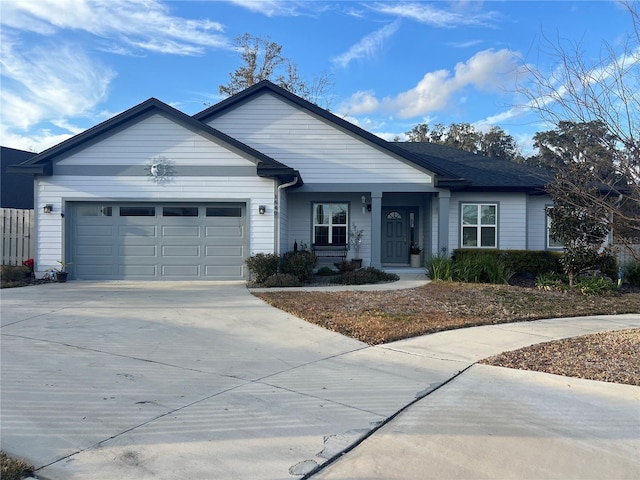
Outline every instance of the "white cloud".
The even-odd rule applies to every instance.
[[[268,17],[279,16],[295,16],[299,15],[299,2],[288,0],[229,0],[231,3],[256,13],[260,13]]]
[[[391,97],[378,100],[373,92],[357,92],[337,109],[353,115],[377,112],[390,112],[395,116],[402,118],[411,118],[443,110],[449,105],[453,97],[469,87],[482,91],[500,91],[508,86],[512,86],[518,71],[518,61],[519,55],[515,52],[504,49],[499,51],[487,50],[479,52],[465,62],[461,62],[456,65],[453,72],[443,69],[426,73],[414,88]]]
[[[494,26],[499,19],[499,15],[495,12],[487,12],[483,13],[467,9],[463,11],[450,11],[439,8],[432,4],[415,2],[413,3],[376,3],[369,7],[378,12],[398,17],[411,19],[429,25],[442,28],[453,28],[463,26]]]
[[[445,43],[445,45],[450,46],[454,48],[467,48],[478,45],[478,44],[482,43],[482,40],[468,40],[470,41],[450,42]]]
[[[172,16],[167,7],[155,0],[138,1],[134,0],[112,0],[105,2],[98,0],[3,0],[3,12],[1,21],[4,26],[19,30],[35,32],[41,35],[53,35],[60,30],[84,31],[99,37],[117,41],[110,51],[122,53],[130,52],[123,45],[156,52],[183,55],[202,55],[207,47],[229,48],[228,38],[221,34],[223,27],[220,23],[207,20],[193,20]]]
[[[401,22],[397,20],[392,23],[387,25],[380,29],[364,37],[345,52],[332,59],[333,63],[338,65],[343,68],[347,67],[351,61],[366,58],[370,58],[376,55],[383,45],[383,43],[397,31]]]

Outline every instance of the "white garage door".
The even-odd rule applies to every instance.
[[[72,269],[73,279],[149,279],[183,280],[188,279],[240,280],[245,278],[246,238],[246,210],[244,204],[230,203],[196,204],[100,203],[77,203],[72,205],[71,237]]]

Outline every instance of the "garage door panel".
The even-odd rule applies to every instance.
[[[157,237],[157,230],[156,226],[132,225],[125,225],[119,227],[119,236],[124,237]]]
[[[201,230],[198,226],[162,226],[162,237],[194,237],[199,238]]]
[[[180,246],[170,246],[164,245],[162,248],[162,256],[165,257],[200,257],[200,245]]]
[[[113,262],[105,263],[93,262],[95,263],[86,263],[74,266],[73,270],[76,275],[83,277],[89,275],[93,277],[100,277],[104,279],[108,279],[113,277]]]
[[[226,279],[232,277],[242,277],[244,274],[243,267],[239,266],[205,266],[205,276],[209,278],[213,278]]]
[[[199,266],[193,265],[162,265],[162,275],[165,277],[193,277],[195,278],[200,276],[200,270]]]
[[[113,233],[113,226],[109,225],[106,226],[102,225],[78,225],[76,229],[76,236],[93,237],[99,238],[102,237],[111,237]]]
[[[237,238],[242,238],[244,235],[244,230],[238,226],[228,227],[220,226],[222,227],[217,227],[207,226],[205,232],[205,237],[216,238],[222,237]]]
[[[246,270],[244,263],[246,252],[245,206],[231,203],[209,204],[120,204],[114,203],[109,204],[101,203],[98,209],[93,202],[78,204],[73,220],[71,247],[76,278],[89,279],[186,279],[205,278],[225,280],[245,278]],[[78,216],[77,210],[102,212],[105,207],[110,208],[114,216]],[[129,213],[123,217],[122,211]],[[214,213],[223,216],[210,216]]]
[[[150,265],[136,264],[119,264],[119,275],[125,278],[130,277],[142,277],[151,278],[156,277],[157,267],[155,264]]]
[[[113,246],[110,244],[108,245],[81,245],[76,248],[76,256],[81,257],[87,258],[96,257],[103,257],[105,256],[110,258],[113,254],[114,250]]]
[[[121,245],[119,248],[118,253],[120,257],[156,257],[157,253],[157,249],[155,245]]]
[[[219,246],[207,245],[205,252],[205,257],[237,257],[243,255],[244,248],[241,246],[229,246],[223,245]]]

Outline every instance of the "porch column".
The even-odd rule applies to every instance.
[[[450,192],[446,191],[439,191],[438,196],[438,255],[448,255],[452,252],[449,252],[449,220],[450,198]]]
[[[371,199],[372,203],[371,214],[371,266],[379,269],[382,267],[381,262],[381,245],[382,201],[382,192],[371,192]]]

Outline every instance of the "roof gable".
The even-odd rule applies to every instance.
[[[264,80],[194,115],[195,119],[204,122],[208,122],[250,101],[254,98],[267,92],[283,100],[307,111],[331,124],[356,136],[393,156],[430,171],[436,174],[439,182],[446,181],[464,183],[464,180],[458,177],[453,173],[444,168],[432,159],[422,156],[415,155],[410,151],[400,148],[394,143],[388,142],[377,136],[300,97],[278,86],[267,80]]]
[[[257,164],[258,175],[271,177],[276,176],[285,181],[290,181],[296,177],[301,185],[302,180],[296,171],[239,141],[154,98],[150,98],[144,102],[101,123],[17,165],[10,167],[9,171],[16,173],[40,175],[51,175],[53,171],[52,165],[55,160],[64,158],[74,152],[86,147],[151,115],[158,113],[192,130],[214,138],[241,152]]]

